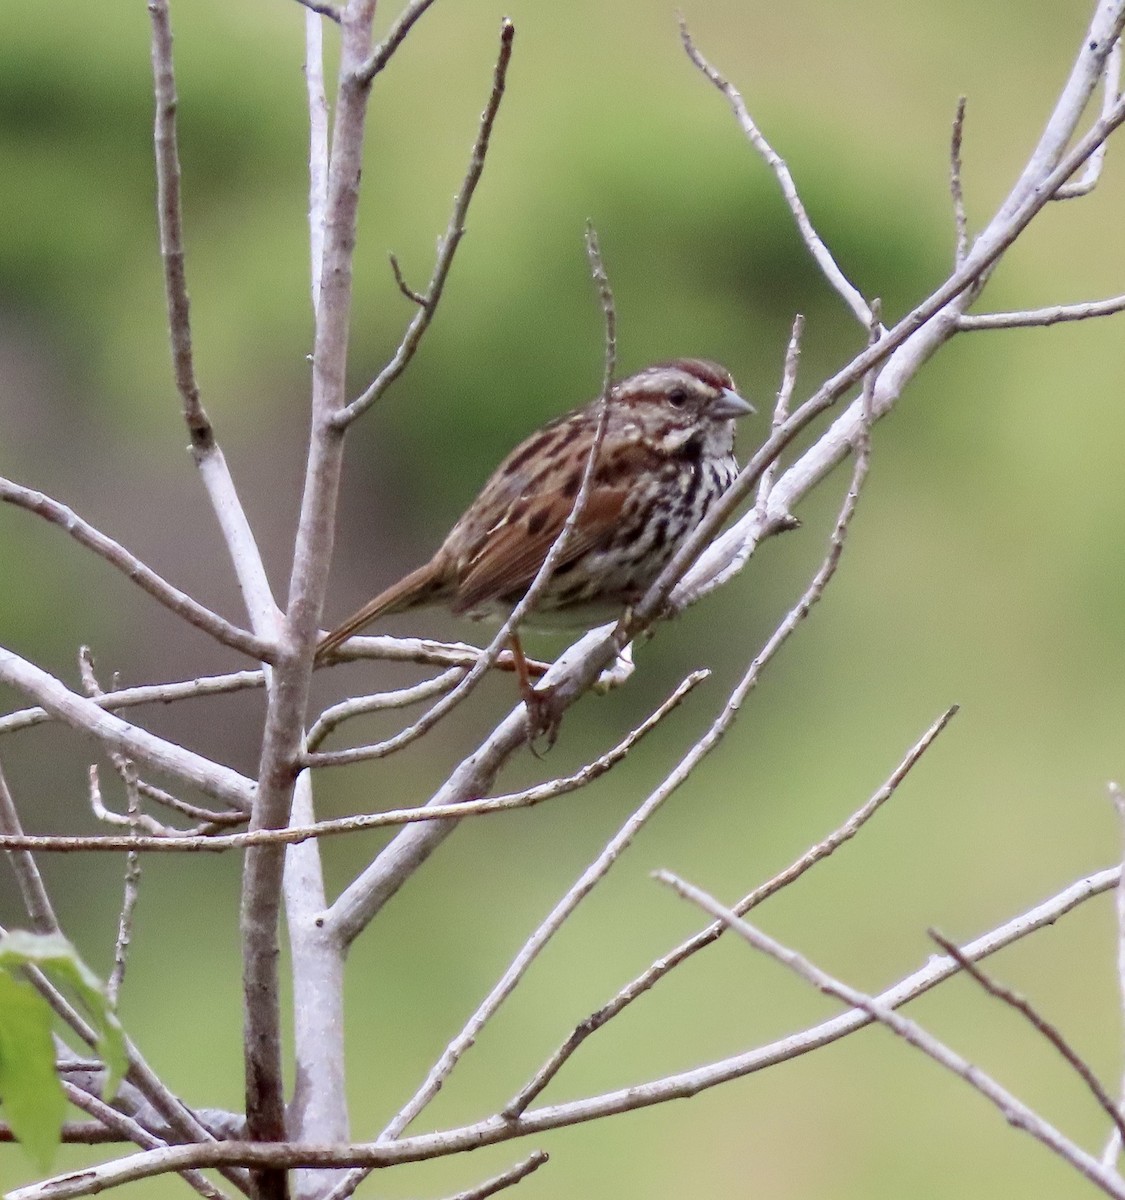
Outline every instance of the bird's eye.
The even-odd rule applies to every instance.
[[[687,389],[678,385],[673,387],[668,391],[667,396],[668,403],[675,408],[681,408],[688,402],[688,394]]]

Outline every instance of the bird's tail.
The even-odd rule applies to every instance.
[[[324,636],[317,647],[316,660],[321,661],[353,635],[359,632],[379,616],[425,605],[439,599],[444,583],[440,569],[431,561],[407,575],[371,600],[340,625]]]

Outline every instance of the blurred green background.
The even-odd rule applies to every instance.
[[[859,805],[949,702],[963,711],[891,805],[856,842],[757,914],[761,924],[857,986],[878,990],[928,956],[927,925],[964,939],[1001,922],[1120,853],[1105,782],[1122,773],[1123,318],[1100,323],[962,337],[933,360],[874,439],[874,466],[838,579],[747,705],[734,732],[667,806],[552,946],[455,1075],[419,1129],[473,1120],[505,1101],[573,1025],[701,920],[648,878],[665,865],[731,901],[782,867]],[[601,323],[581,243],[585,219],[596,222],[618,301],[622,369],[682,353],[717,357],[768,411],[794,312],[807,314],[800,395],[850,356],[863,335],[808,262],[775,185],[718,96],[685,61],[670,3],[437,3],[376,85],[361,210],[351,368],[356,392],[388,357],[411,313],[386,267],[392,249],[416,286],[427,277],[487,91],[502,14],[517,24],[515,57],[487,168],[443,305],[413,368],[351,437],[328,617],[333,620],[429,554],[500,455],[531,427],[595,393],[601,373]],[[241,619],[229,569],[188,455],[171,380],[153,209],[148,23],[143,3],[5,5],[0,16],[0,472],[59,497],[203,600]],[[1089,14],[1087,5],[715,0],[683,10],[701,49],[731,76],[794,173],[811,214],[851,278],[894,319],[944,277],[952,255],[947,139],[957,96],[968,95],[964,181],[972,229],[981,227],[1014,179],[1068,72]],[[574,799],[461,827],[354,948],[349,971],[350,1099],[356,1137],[371,1137],[403,1101],[545,912],[698,733],[819,562],[846,479],[840,474],[802,507],[803,530],[762,548],[740,580],[658,634],[628,690],[578,706],[545,765],[523,756],[503,778],[506,788],[593,758],[700,663],[716,674],[624,767]],[[189,273],[200,383],[283,597],[306,438],[309,351],[302,10],[282,0],[198,1],[174,6]],[[878,1030],[679,1104],[539,1138],[553,1160],[520,1190],[529,1197],[844,1197],[1083,1196],[1089,1188],[963,1086]],[[241,1106],[237,859],[147,860],[121,1017],[152,1063],[191,1104]],[[0,642],[77,682],[76,647],[89,642],[106,682],[169,679],[240,666],[37,517],[0,511]],[[724,1056],[806,1026],[836,1008],[742,946],[720,943],[588,1044],[544,1099],[574,1098]],[[1033,998],[1112,1086],[1122,1071],[1111,901],[1105,897],[993,960],[991,969]],[[997,273],[981,307],[1021,307],[1114,295],[1125,280],[1122,147],[1092,197],[1048,210]],[[1034,1033],[967,983],[957,980],[908,1010],[1091,1148],[1100,1149],[1106,1124],[1082,1088]],[[423,800],[513,700],[510,678],[492,681],[435,736],[389,762],[325,774],[317,792],[324,817]],[[0,744],[6,772],[32,830],[92,829],[84,797],[87,750],[69,734],[45,727]],[[90,856],[43,861],[66,927],[92,964],[109,971],[122,863]],[[146,725],[253,772],[261,714],[260,696],[140,713]],[[373,1178],[360,1195],[435,1198],[469,1186],[532,1148],[523,1144]],[[368,663],[317,680],[317,702],[415,677]],[[342,887],[381,844],[376,834],[325,846],[330,884]],[[474,629],[429,615],[387,623],[402,632],[472,637]],[[11,1147],[0,1156],[0,1184],[29,1179],[27,1162]],[[3,922],[21,922],[14,886],[0,880]],[[138,1185],[136,1195],[182,1195],[182,1184]],[[766,425],[742,429],[744,454]]]

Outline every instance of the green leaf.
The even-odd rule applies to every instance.
[[[103,1098],[108,1101],[114,1096],[126,1069],[124,1033],[113,1011],[100,980],[81,959],[72,944],[60,934],[42,935],[17,930],[0,937],[0,968],[12,971],[25,966],[36,966],[76,996],[97,1033],[96,1052],[106,1065],[107,1075]]]
[[[0,1100],[11,1128],[28,1154],[42,1171],[49,1168],[60,1139],[60,1129],[66,1109],[65,1095],[55,1071],[55,1050],[51,1032],[52,1013],[46,1002],[29,983],[14,978],[5,971],[0,971]]]

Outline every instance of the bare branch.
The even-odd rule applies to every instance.
[[[1115,912],[1117,927],[1116,963],[1118,988],[1123,1018],[1125,1018],[1125,881],[1125,868],[1115,890]],[[1108,1168],[1114,1168],[1125,1142],[1125,1135],[1119,1129],[1119,1121],[1115,1123],[1101,1158],[1102,1165]],[[1125,861],[1125,796],[1117,783],[1111,781],[1108,787],[1109,795],[1115,809],[1122,835],[1122,856]],[[1118,1112],[1125,1108],[1125,1079],[1121,1085],[1122,1100]]]
[[[865,994],[831,977],[798,952],[781,944],[735,915],[706,893],[666,871],[659,871],[655,877],[715,917],[727,922],[731,929],[755,948],[769,955],[821,991],[865,1012],[916,1048],[961,1078],[992,1102],[1009,1124],[1029,1134],[1053,1151],[1108,1195],[1125,1200],[1125,1180],[1109,1170],[982,1071],[936,1039],[915,1022],[902,1016],[876,998]]]
[[[1082,197],[1093,191],[1100,179],[1106,148],[1104,143],[1096,149],[1087,162],[1082,175],[1078,180],[1064,184],[1053,198],[1058,201]],[[1122,56],[1122,44],[1119,36],[1114,43],[1104,69],[1103,100],[1100,114],[1104,117],[1119,99]]]
[[[125,575],[166,608],[223,644],[247,654],[260,661],[273,661],[276,651],[272,643],[237,627],[169,583],[118,543],[81,518],[68,507],[42,493],[0,477],[0,500],[35,513],[66,531],[80,544],[90,549]]]
[[[932,928],[929,935],[965,972],[989,994],[1011,1007],[1028,1021],[1057,1051],[1082,1080],[1097,1102],[1107,1114],[1120,1136],[1125,1136],[1125,1122],[1112,1099],[1105,1090],[1090,1067],[1070,1045],[1058,1028],[1044,1018],[1026,999],[993,979],[981,968],[965,957],[956,945]]]
[[[252,670],[177,682],[139,686],[114,690],[92,698],[98,706],[107,710],[114,710],[154,703],[165,704],[181,700],[228,693],[263,685],[264,677],[261,670]],[[18,731],[55,719],[42,707],[33,707],[14,712],[0,718],[0,735]]]
[[[51,714],[82,733],[151,767],[187,782],[207,795],[246,811],[250,808],[255,790],[255,782],[234,771],[154,735],[104,710],[93,701],[70,691],[53,676],[0,646],[0,679],[36,701]]]
[[[1057,305],[1031,310],[982,314],[964,314],[959,318],[958,328],[963,331],[973,331],[994,329],[1048,326],[1063,322],[1078,321],[1117,314],[1125,309],[1125,294],[1103,300],[1069,305]]]
[[[328,107],[324,79],[322,25],[307,13],[305,70],[310,129],[309,180],[309,225],[311,297],[314,316],[319,309],[321,274],[324,251],[329,159]],[[339,22],[339,13],[331,18]]]
[[[60,931],[57,918],[37,865],[30,851],[24,850],[10,850],[8,855],[32,929],[38,933],[54,933]],[[2,769],[0,767],[0,830],[6,835],[21,835],[22,829],[19,814]]]
[[[198,452],[209,450],[215,442],[212,427],[202,405],[194,371],[189,299],[187,291],[180,191],[180,165],[178,155],[176,124],[177,100],[172,51],[172,33],[167,0],[150,0],[148,5],[152,28],[152,60],[156,107],[154,138],[158,193],[158,213],[166,295],[176,383],[183,402],[183,413],[194,449]]]
[[[786,162],[770,145],[752,118],[739,91],[713,66],[699,52],[681,15],[680,20],[681,40],[691,61],[727,99],[747,139],[774,172],[805,245],[829,283],[865,327],[871,324],[871,312],[863,296],[845,276],[811,223]]]
[[[414,290],[407,284],[397,257],[392,251],[388,256],[390,265],[397,284],[401,293],[409,300],[422,307],[426,306],[427,300],[425,295]]]
[[[451,668],[438,676],[399,690],[351,698],[325,709],[317,719],[306,738],[307,752],[303,762],[308,766],[331,765],[327,755],[312,755],[313,751],[341,724],[357,716],[393,709],[403,708],[441,694],[449,690],[465,676],[463,668]]]
[[[114,950],[113,968],[106,984],[106,994],[111,1005],[116,1008],[127,965],[128,952],[131,940],[135,909],[139,894],[141,871],[139,855],[135,850],[127,854],[124,881],[124,892]],[[131,763],[127,763],[123,772],[128,798],[128,813],[133,832],[136,832],[140,816],[140,803],[135,770]]]
[[[115,1139],[129,1141],[142,1148],[159,1150],[167,1145],[133,1119],[107,1104],[98,1097],[64,1079],[60,1081],[70,1103],[94,1117],[100,1128],[112,1134]],[[211,1200],[225,1200],[226,1194],[216,1187],[200,1171],[188,1170],[181,1173],[182,1179],[199,1194]]]
[[[133,837],[140,836],[137,831],[142,828],[150,835],[162,839],[177,832],[148,817],[138,814],[137,818],[132,820],[128,817],[112,811],[105,806],[101,791],[98,767],[93,763],[88,769],[88,796],[92,813],[96,819],[106,824],[119,827],[131,827]]]
[[[407,662],[430,666],[473,666],[485,652],[483,648],[461,642],[444,642],[422,638],[402,638],[383,635],[356,635],[331,653],[331,662],[374,659],[382,661]],[[514,656],[510,651],[504,651],[492,665],[494,669],[511,672],[517,671]],[[538,677],[546,673],[549,663],[527,659],[527,665],[532,675]]]
[[[387,35],[357,72],[357,79],[364,84],[370,84],[374,78],[386,65],[409,33],[413,26],[432,4],[435,0],[411,0],[393,24]]]
[[[454,204],[453,212],[442,240],[428,287],[422,298],[416,298],[419,308],[392,358],[361,395],[334,415],[333,421],[337,429],[345,429],[382,396],[408,365],[431,321],[442,294],[457,248],[464,233],[468,208],[483,171],[493,127],[504,92],[515,30],[511,21],[505,17],[501,24],[500,50],[494,70],[492,89],[483,114],[466,173]],[[359,76],[365,83],[370,81],[432,0],[413,0]]]
[[[607,1003],[583,1020],[535,1074],[529,1082],[501,1111],[506,1118],[515,1118],[522,1114],[588,1037],[606,1024],[688,958],[717,940],[728,929],[724,922],[716,921],[659,958],[623,988]],[[957,712],[955,705],[946,711],[911,749],[882,786],[836,830],[812,847],[785,869],[741,899],[731,910],[740,917],[794,881],[857,834],[860,829],[896,791],[909,772]]]
[[[961,96],[958,101],[952,129],[950,156],[951,161],[950,180],[950,188],[954,213],[956,237],[954,263],[959,268],[965,260],[968,249],[967,222],[962,185],[962,161],[961,154],[966,105],[966,96]]]
[[[337,24],[341,24],[341,15],[339,10],[332,4],[318,0],[296,0],[310,12],[327,18]]]
[[[478,1186],[456,1194],[449,1200],[484,1200],[518,1183],[545,1164],[549,1157],[545,1152],[535,1151],[532,1155],[517,1165]],[[339,1200],[334,1193],[325,1200]]]

